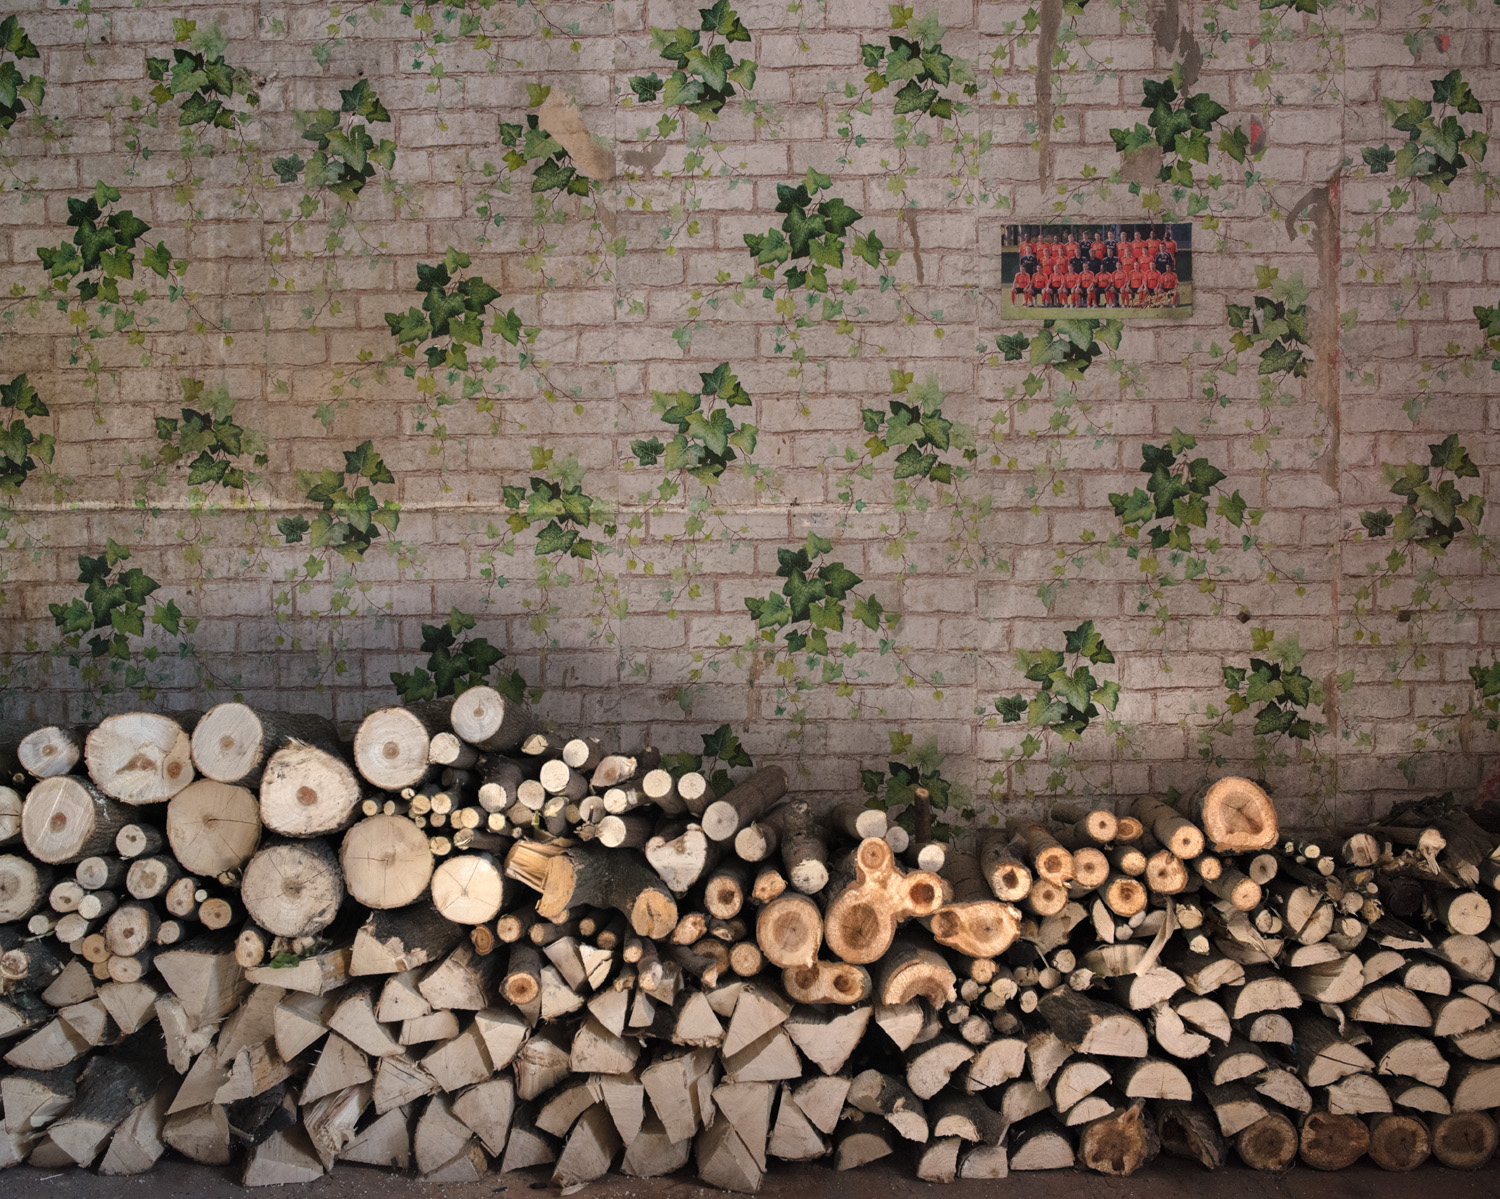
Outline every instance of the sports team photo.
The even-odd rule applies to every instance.
[[[1192,226],[1187,223],[1153,224],[1115,222],[1089,225],[1067,224],[1005,225],[1001,248],[1001,317],[1009,319],[1060,318],[1080,309],[1106,309],[1115,318],[1184,318],[1192,314]]]

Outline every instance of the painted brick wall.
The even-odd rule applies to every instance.
[[[1480,142],[1500,101],[1500,8],[1486,2],[1262,5],[1127,0],[1026,4],[949,0],[911,13],[867,0],[730,4],[749,41],[703,31],[697,0],[599,3],[304,3],[57,5],[11,4],[37,56],[0,55],[46,86],[0,139],[1,381],[23,372],[47,411],[23,422],[56,449],[4,492],[4,677],[7,715],[74,719],[147,701],[191,709],[233,694],[273,708],[322,710],[349,724],[393,695],[390,673],[424,666],[423,628],[465,612],[558,723],[683,750],[728,722],[758,759],[797,763],[810,790],[847,793],[891,758],[925,753],[985,811],[1063,793],[1159,794],[1229,769],[1254,774],[1310,819],[1358,820],[1404,793],[1474,787],[1494,758],[1500,590],[1480,508],[1500,467],[1494,326],[1474,310],[1500,303],[1500,221]],[[1082,374],[1046,362],[1048,332],[999,319],[999,238],[1008,222],[1197,219],[1194,316],[1099,330]],[[783,225],[777,186],[812,182],[856,211],[825,298],[759,276],[744,239]],[[1016,652],[1055,648],[1089,620],[1113,653],[1090,673],[1120,693],[1071,741],[1043,709],[1004,722],[995,699],[1039,694]],[[126,208],[146,223],[117,305],[52,282],[38,251],[73,239],[70,212],[103,181],[99,221]],[[461,368],[431,336],[406,358],[386,318],[422,304],[417,272],[453,249],[494,289]],[[727,469],[692,475],[639,447],[677,432],[661,410],[724,362],[750,401],[721,408],[741,436]],[[1110,501],[1145,486],[1148,445],[1220,471],[1201,523],[1170,517],[1189,548],[1156,550]],[[757,66],[711,123],[676,100],[663,45],[679,25]],[[784,551],[858,576],[847,596],[817,599],[828,655],[786,641],[813,618],[759,629],[744,599],[783,593]],[[1111,134],[1149,120],[1142,95],[1174,74],[1180,92],[1218,105],[1201,162],[1153,144],[1126,157]],[[863,45],[886,51],[893,35],[949,57],[951,116],[893,114],[902,78],[871,92]],[[371,177],[352,201],[315,182],[304,114],[324,107],[342,136],[361,121],[371,137]],[[937,473],[898,478],[890,401],[913,405],[948,430]],[[223,128],[179,122],[200,86],[171,68],[174,48],[237,68]],[[367,549],[318,547],[317,515],[361,521],[361,484],[385,516]],[[1257,296],[1290,309],[1297,372],[1245,323]],[[531,477],[590,498],[587,526],[533,502]],[[182,408],[214,412],[241,432],[233,445],[184,434]],[[532,187],[546,162],[577,170],[583,195]],[[593,542],[592,558],[545,549],[548,524]],[[335,113],[361,79],[384,108]],[[1269,701],[1306,723],[1255,734]],[[202,454],[248,474],[189,479]],[[126,571],[156,583],[133,618]],[[104,559],[92,601],[79,558]],[[1247,672],[1233,714],[1225,668]],[[1157,178],[1184,160],[1192,183]],[[514,347],[495,322],[515,311]]]

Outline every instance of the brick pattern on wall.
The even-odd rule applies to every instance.
[[[1182,0],[1028,4],[941,0],[902,24],[935,14],[945,54],[973,63],[973,95],[956,82],[958,141],[931,119],[898,136],[890,87],[863,100],[862,44],[886,45],[901,14],[870,0],[731,4],[752,39],[727,46],[756,63],[755,82],[708,125],[689,115],[662,137],[663,102],[634,99],[630,78],[669,73],[650,30],[700,26],[697,0],[411,6],[293,1],[160,7],[96,0],[91,8],[11,4],[40,56],[18,65],[45,78],[44,126],[24,115],[1,141],[0,278],[7,377],[24,371],[47,405],[57,456],[10,496],[4,569],[6,715],[60,719],[149,702],[192,709],[234,694],[265,707],[324,711],[349,724],[393,695],[389,674],[424,664],[422,627],[468,612],[559,724],[684,750],[726,721],[759,759],[793,762],[809,791],[848,794],[897,750],[931,742],[985,814],[1069,791],[1121,796],[1192,789],[1211,773],[1250,772],[1306,819],[1359,821],[1403,795],[1474,787],[1495,759],[1496,739],[1471,669],[1494,663],[1500,595],[1484,522],[1435,555],[1415,546],[1378,586],[1370,571],[1395,545],[1366,535],[1360,513],[1400,507],[1381,464],[1428,463],[1432,446],[1455,434],[1479,472],[1459,489],[1490,496],[1500,460],[1500,402],[1475,307],[1500,303],[1500,224],[1483,162],[1471,161],[1447,190],[1402,180],[1409,197],[1384,220],[1397,173],[1370,174],[1362,150],[1406,142],[1387,114],[1457,68],[1484,108],[1461,121],[1486,132],[1500,103],[1500,9],[1488,4],[1324,4],[1316,15]],[[1040,328],[999,319],[999,235],[1016,220],[1150,220],[1154,198],[1198,221],[1191,320],[1131,323],[1078,380],[997,350],[996,337]],[[137,257],[130,285],[149,294],[128,328],[94,312],[98,338],[57,308],[36,251],[71,237],[69,202],[104,180],[182,262],[180,298]],[[1179,582],[1147,597],[1109,497],[1144,485],[1142,446],[1167,444],[1187,433],[1257,519],[1233,528],[1213,508],[1186,561],[1159,560]],[[777,191],[812,172],[862,217],[844,249],[848,331],[800,299],[786,312],[742,280],[753,267],[743,238],[781,224]],[[417,271],[453,247],[500,293],[469,356],[487,396],[400,356],[385,315],[421,305]],[[353,204],[324,200],[299,219],[302,184],[277,184],[271,159],[312,150],[293,114],[337,103],[365,78],[391,117],[368,128],[397,148]],[[712,486],[639,462],[631,443],[673,433],[652,404],[726,362],[752,400],[725,411],[759,435]],[[1116,659],[1092,669],[1121,693],[1075,743],[999,720],[996,697],[1035,692],[1015,654],[1053,646],[1090,620]],[[782,590],[779,555],[813,536],[862,581],[823,659],[759,640],[743,600]],[[400,518],[357,562],[286,541],[279,518],[317,515],[310,479],[368,440],[395,480],[370,487]],[[234,398],[232,420],[264,444],[249,494],[193,491],[184,463],[160,463],[156,418],[178,416],[187,379]],[[63,649],[50,607],[84,594],[76,563],[114,544],[158,584],[126,661]],[[149,96],[148,64],[218,27],[225,61],[251,75],[260,101],[239,131],[184,132]],[[1189,190],[1156,184],[1151,154],[1121,158],[1109,131],[1147,120],[1142,89],[1182,65],[1189,85],[1227,108]],[[869,461],[862,411],[918,396],[953,423],[954,484],[893,479],[894,449]],[[1234,351],[1230,312],[1296,280],[1308,314],[1307,372],[1263,398],[1255,350]],[[577,104],[571,159],[599,172],[590,196],[539,197],[506,161],[500,126],[540,112],[538,84],[549,88],[544,128],[561,129],[560,100]],[[1252,734],[1253,711],[1225,731],[1226,668],[1270,657],[1316,684],[1312,738]],[[535,476],[577,485],[593,500],[593,558],[534,554],[540,523],[512,529],[504,491]],[[1265,144],[1243,165],[1218,148],[1223,130],[1256,126]],[[897,260],[878,270],[854,259],[853,236],[874,229]],[[900,622],[874,631],[854,618],[852,603],[871,595]],[[512,308],[528,332],[513,349],[490,324]],[[170,598],[185,616],[175,636],[149,619]]]

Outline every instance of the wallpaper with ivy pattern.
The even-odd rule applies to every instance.
[[[1500,7],[1491,0],[1110,0],[888,5],[865,0],[347,0],[256,0],[220,5],[137,0],[21,0],[0,23],[0,652],[6,716],[84,719],[135,705],[198,710],[222,698],[333,715],[348,727],[372,706],[491,680],[565,726],[732,763],[785,761],[814,793],[891,793],[925,779],[949,821],[1075,796],[1171,795],[1231,769],[1266,780],[1292,819],[1356,821],[1402,794],[1474,788],[1496,757],[1500,591],[1485,504],[1500,466],[1500,222],[1487,139],[1500,98]],[[1194,316],[1186,321],[1000,321],[998,246],[1007,223],[1194,220]]]

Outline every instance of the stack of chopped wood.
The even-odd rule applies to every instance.
[[[653,1177],[688,1167],[717,1188],[756,1191],[772,1162],[831,1157],[839,1169],[897,1154],[930,1181],[1075,1166],[1129,1175],[1163,1149],[1216,1167],[1234,1153],[1257,1169],[1340,1168],[1367,1155],[1382,1167],[1479,1166],[1495,1152],[1500,1091],[1500,993],[1491,985],[1500,938],[1492,902],[1500,880],[1500,832],[1439,801],[1403,806],[1381,825],[1325,844],[1282,834],[1271,802],[1255,783],[1228,777],[1176,808],[1151,797],[937,841],[920,788],[908,822],[855,802],[817,811],[771,766],[717,792],[701,773],[670,773],[653,749],[629,753],[553,732],[494,690],[480,686],[452,700],[375,711],[347,748],[327,722],[222,703],[199,718],[130,712],[90,727],[0,728],[0,1165],[91,1166],[108,1175],[143,1172],[169,1149],[203,1163],[242,1162],[247,1185],[312,1180],[341,1160],[408,1168],[435,1182],[547,1164],[557,1185],[575,1188],[611,1170]]]

